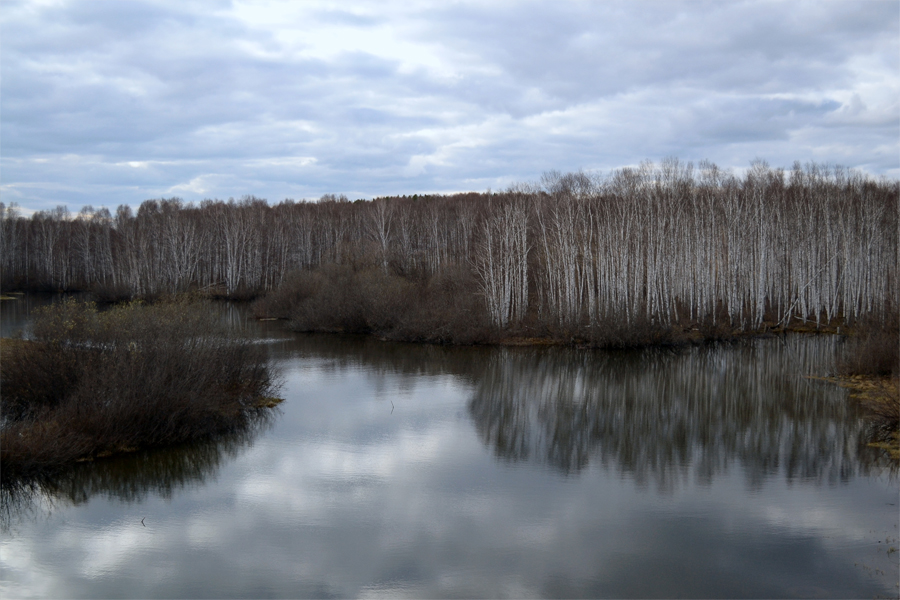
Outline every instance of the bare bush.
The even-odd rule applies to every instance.
[[[895,460],[900,459],[900,321],[897,314],[889,314],[885,320],[870,317],[859,321],[844,344],[843,352],[836,365],[837,374],[841,375],[841,385],[850,388],[850,396],[860,404],[868,418],[869,428],[866,439],[870,445],[883,449]]]
[[[206,304],[173,302],[150,306],[127,304],[99,313],[94,305],[69,301],[42,310],[33,326],[34,340],[5,342],[1,368],[4,417],[0,461],[4,477],[56,466],[79,458],[143,447],[183,442],[246,426],[253,417],[259,399],[272,394],[276,387],[264,348],[226,326]]]
[[[467,270],[449,267],[430,278],[414,281],[389,271],[385,273],[379,264],[359,270],[346,266],[328,265],[315,271],[294,274],[288,279],[292,283],[256,304],[257,315],[274,307],[290,307],[290,328],[296,331],[324,331],[374,334],[384,338],[407,341],[468,344],[496,340],[496,330],[488,320],[474,275]]]
[[[837,365],[838,374],[850,376],[858,375],[876,377],[900,376],[900,323],[895,315],[886,322],[873,319],[868,319],[858,324],[853,335],[849,337],[845,343],[844,352]]]

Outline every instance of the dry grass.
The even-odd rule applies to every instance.
[[[893,460],[900,460],[900,380],[896,377],[877,377],[860,375],[821,378],[850,390],[850,398],[860,404],[872,425],[868,445],[885,450]]]

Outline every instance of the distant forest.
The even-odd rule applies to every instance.
[[[783,326],[799,319],[822,323],[866,317],[894,318],[898,308],[898,203],[900,182],[874,178],[846,169],[810,164],[783,171],[758,161],[740,178],[705,161],[697,166],[671,159],[601,175],[547,172],[539,183],[515,185],[501,192],[389,197],[353,202],[329,194],[316,202],[285,201],[273,206],[256,197],[186,204],[178,198],[145,201],[135,213],[123,204],[115,212],[87,207],[73,215],[63,207],[21,218],[15,206],[0,204],[3,289],[90,291],[106,299],[152,297],[190,291],[227,298],[264,297],[257,304],[260,315],[289,318],[296,328],[367,331],[400,338],[439,341],[478,341],[487,332],[590,340],[615,345],[608,331],[642,327],[655,331],[716,327],[752,331]]]

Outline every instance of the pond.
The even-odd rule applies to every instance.
[[[865,446],[866,425],[842,388],[804,376],[828,373],[841,341],[829,336],[799,336],[669,351],[604,352],[557,348],[446,347],[388,343],[366,338],[285,333],[278,323],[252,323],[232,308],[236,326],[251,327],[268,348],[284,382],[279,412],[248,434],[208,443],[86,463],[33,491],[4,492],[0,595],[7,597],[869,597],[898,595],[898,482],[896,470],[880,451]],[[23,323],[29,311],[3,303],[4,336]]]

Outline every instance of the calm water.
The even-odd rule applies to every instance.
[[[831,337],[795,337],[735,346],[664,352],[604,353],[562,349],[450,348],[383,343],[359,338],[285,334],[275,324],[251,325],[270,349],[284,380],[280,413],[248,435],[214,443],[93,463],[3,506],[0,596],[9,597],[870,597],[898,595],[898,539],[898,481],[879,452],[862,444],[865,428],[843,390],[801,375],[827,373],[838,345]],[[25,318],[2,303],[4,335]]]

